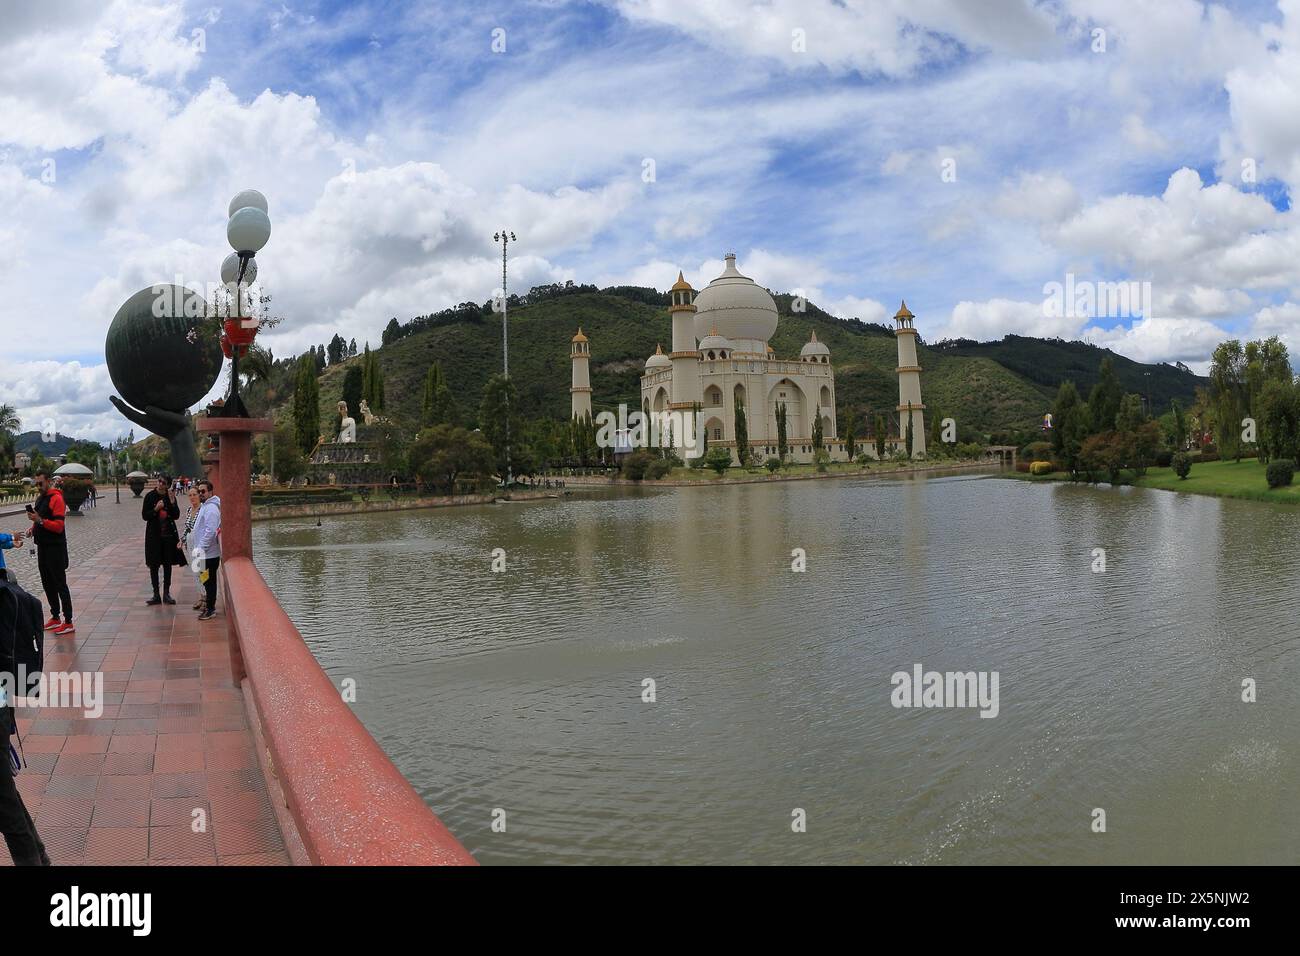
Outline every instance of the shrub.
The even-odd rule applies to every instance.
[[[1174,472],[1180,480],[1185,480],[1189,474],[1192,462],[1190,456],[1182,452],[1178,452],[1172,456],[1170,464]]]
[[[1158,467],[1170,467],[1175,453],[1168,449],[1160,449],[1155,456],[1155,465]]]
[[[1053,465],[1050,461],[1040,461],[1031,462],[1029,466],[1029,471],[1031,475],[1039,476],[1049,474],[1054,470]]]
[[[725,448],[714,448],[709,451],[706,457],[707,466],[713,469],[720,476],[731,466],[732,462],[730,451]]]
[[[622,473],[625,478],[635,481],[641,481],[646,475],[647,471],[652,463],[661,460],[647,450],[638,450],[628,455],[622,465]]]
[[[659,459],[651,462],[645,472],[645,477],[652,480],[658,480],[664,478],[674,467],[671,459]]]
[[[1218,453],[1213,451],[1207,452],[1203,450],[1199,456],[1195,460],[1202,463],[1219,461],[1220,457]]]
[[[827,471],[830,460],[830,454],[824,449],[817,449],[814,454],[814,464],[817,471],[823,473]]]
[[[1019,473],[1029,473],[1031,469],[1031,462],[1023,459],[1018,459],[1015,466],[1015,470]]]
[[[1212,442],[1207,442],[1201,446],[1201,450],[1202,454],[1212,454],[1217,456],[1218,450],[1217,445]],[[1217,457],[1209,460],[1218,460]]]
[[[776,456],[766,458],[764,465],[769,473],[773,473],[780,469],[781,465],[781,460]]]
[[[683,467],[685,463],[679,456],[672,452],[666,454],[662,460],[668,463],[670,469],[673,468]]]
[[[1291,485],[1296,467],[1296,463],[1290,459],[1275,459],[1266,466],[1266,477],[1269,488],[1277,488]]]
[[[1051,442],[1043,441],[1034,441],[1029,443],[1021,450],[1021,454],[1025,459],[1031,461],[1044,460],[1053,452],[1053,447]]]
[[[871,456],[865,452],[858,455],[856,459],[857,464],[858,464],[864,468],[869,467],[872,460]]]
[[[707,461],[704,455],[699,455],[699,456],[688,459],[687,466],[692,469],[701,469],[707,467]]]
[[[958,443],[953,451],[957,458],[979,458],[983,456],[983,446],[978,443]]]

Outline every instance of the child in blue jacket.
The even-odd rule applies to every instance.
[[[0,571],[4,571],[6,567],[3,551],[12,548],[21,548],[23,544],[22,532],[16,534],[0,533]]]

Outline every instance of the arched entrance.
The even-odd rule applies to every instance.
[[[792,380],[786,378],[779,381],[770,391],[767,402],[769,433],[775,439],[777,434],[776,415],[777,406],[783,403],[786,407],[786,437],[792,444],[795,438],[807,438],[810,433],[807,423],[809,419],[802,391]]]

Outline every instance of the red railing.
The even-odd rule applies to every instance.
[[[246,676],[276,774],[292,817],[311,862],[320,865],[474,865],[476,861],[427,806],[357,718],[323,670],[249,557],[234,557],[221,565],[235,681]]]

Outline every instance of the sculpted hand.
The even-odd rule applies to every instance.
[[[110,401],[128,419],[162,437],[172,439],[189,430],[190,420],[189,412],[174,412],[147,405],[144,412],[140,412],[117,397],[110,395]]]

